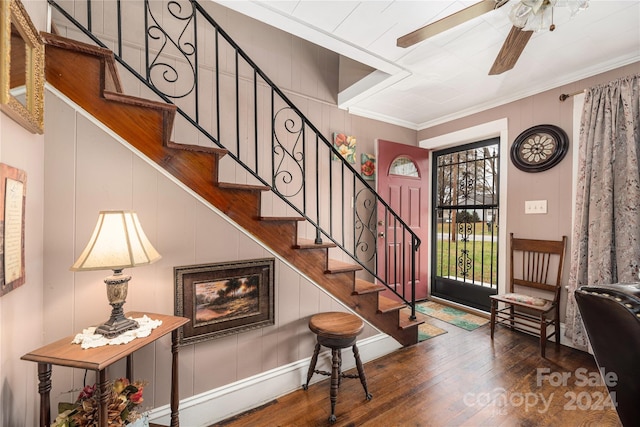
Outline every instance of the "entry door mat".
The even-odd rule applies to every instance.
[[[477,329],[479,327],[489,323],[488,319],[468,313],[464,311],[437,303],[432,301],[427,301],[416,304],[416,311],[435,318],[464,329],[470,331]]]
[[[447,333],[447,331],[438,327],[431,325],[427,323],[421,323],[418,328],[418,342],[425,341],[436,336],[441,335]]]

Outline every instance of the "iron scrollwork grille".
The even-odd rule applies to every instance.
[[[493,288],[497,287],[497,222],[499,210],[498,195],[498,152],[496,143],[485,142],[439,152],[434,156],[436,160],[434,205],[436,233],[434,266],[435,276],[449,280],[458,280],[466,283]]]

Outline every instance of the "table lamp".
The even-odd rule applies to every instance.
[[[131,276],[121,273],[124,268],[150,264],[162,258],[151,244],[144,233],[135,212],[127,211],[101,211],[92,237],[82,253],[70,269],[74,271],[83,271],[113,269],[113,275],[108,277],[104,280],[106,286],[109,303],[112,307],[111,318],[96,329],[94,334],[100,334],[107,338],[113,338],[129,330],[135,329],[139,326],[135,320],[125,318],[122,306],[126,300],[128,285]]]

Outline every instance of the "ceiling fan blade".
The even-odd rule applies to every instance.
[[[534,31],[525,31],[518,27],[513,26],[495,60],[489,73],[489,75],[495,75],[500,74],[513,68],[532,35]]]
[[[479,2],[432,23],[425,26],[405,35],[397,39],[397,46],[404,48],[409,47],[435,35],[482,15],[499,7],[506,3],[506,1],[484,0]]]

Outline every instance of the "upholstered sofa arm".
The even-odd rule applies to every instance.
[[[607,384],[611,396],[617,403],[617,411],[623,425],[628,426],[638,425],[640,418],[640,406],[638,399],[640,392],[640,283],[631,283],[580,287],[574,294],[598,367],[608,372],[616,373],[617,381],[613,384]]]
[[[576,294],[584,295],[589,293],[604,298],[612,298],[616,303],[620,304],[636,317],[639,323],[640,321],[640,282],[637,283],[625,283],[591,286],[583,286],[576,291]]]

